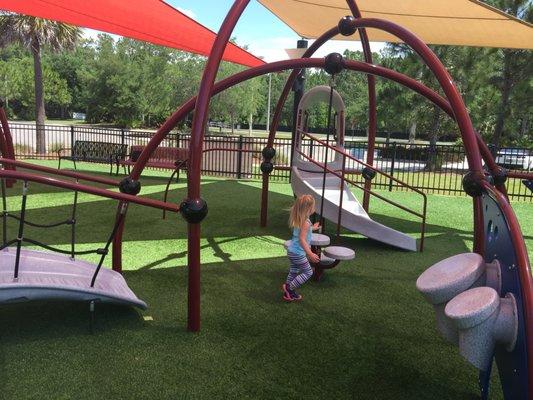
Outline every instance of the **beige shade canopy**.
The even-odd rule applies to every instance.
[[[358,0],[357,4],[363,18],[376,18],[388,20],[404,27],[413,32],[427,44],[533,49],[533,25],[513,17],[497,9],[475,0]],[[351,14],[345,0],[258,0],[303,38],[317,38],[327,30],[335,26],[341,17]],[[397,38],[383,31],[372,29],[367,29],[370,41],[393,42],[400,42]],[[359,36],[355,33],[350,39],[359,41]],[[347,39],[339,35],[336,39]]]

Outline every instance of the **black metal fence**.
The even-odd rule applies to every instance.
[[[461,179],[468,167],[463,146],[457,145],[442,145],[412,144],[392,142],[376,144],[374,155],[374,166],[415,187],[430,193],[464,195],[461,183]],[[35,154],[35,124],[12,123],[10,125],[17,157],[26,158],[55,159],[59,149],[69,149],[76,140],[117,143],[125,144],[129,146],[147,144],[154,132],[79,125],[66,126],[56,125],[46,125],[45,130],[47,154],[41,155]],[[204,174],[237,178],[260,178],[261,151],[268,141],[266,137],[242,136],[206,136],[203,155],[202,168]],[[508,169],[533,171],[533,151],[526,149],[499,149],[496,153],[496,161]],[[276,167],[271,176],[272,180],[287,181],[290,174],[291,140],[287,138],[276,138],[274,144],[276,155],[274,162]],[[532,201],[533,195],[519,179],[508,179],[508,195],[515,200]],[[160,146],[188,148],[190,140],[189,134],[171,132]],[[358,159],[367,160],[367,142],[346,139],[345,148]],[[309,141],[303,141],[302,149],[319,161],[324,161],[323,147],[318,147]],[[399,186],[378,174],[373,183],[375,187],[391,190],[403,190]],[[361,167],[349,160],[347,167],[350,171],[351,179],[362,182],[360,171]],[[234,150],[248,150],[240,153]]]

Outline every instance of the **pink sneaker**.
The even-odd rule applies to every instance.
[[[284,297],[283,295],[284,300],[289,301],[298,301],[302,299],[302,296],[295,291],[296,290],[291,290],[287,284],[283,284],[282,288],[284,292]]]

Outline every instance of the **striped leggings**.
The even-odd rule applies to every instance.
[[[309,280],[313,273],[312,269],[306,256],[304,255],[299,255],[291,253],[288,253],[288,256],[290,264],[290,269],[286,281],[286,283],[292,291],[300,287],[308,280]]]

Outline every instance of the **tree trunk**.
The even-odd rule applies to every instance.
[[[502,79],[503,79],[501,90],[500,106],[498,107],[498,111],[495,129],[493,135],[492,144],[499,149],[505,123],[505,119],[508,113],[510,94],[512,86],[511,67],[511,59],[512,55],[511,51],[503,50],[503,59],[504,67]]]
[[[439,165],[437,154],[437,148],[438,132],[440,124],[440,119],[441,109],[436,105],[434,106],[432,124],[429,136],[428,161],[425,168],[427,170],[433,172],[440,169],[441,165]]]
[[[45,107],[44,100],[43,77],[40,52],[40,43],[36,37],[32,41],[31,47],[34,63],[34,74],[35,96],[35,107],[36,129],[36,152],[43,155],[46,153],[45,122]]]
[[[252,134],[253,119],[253,115],[250,111],[249,118],[249,135],[251,138]]]
[[[415,121],[413,121],[410,127],[409,132],[409,137],[408,142],[411,146],[411,144],[415,144],[416,132],[417,126],[417,122]]]

